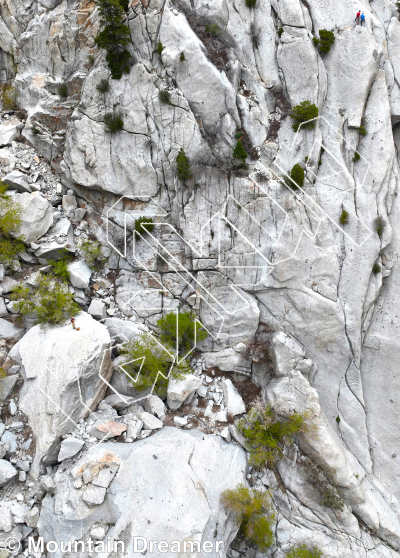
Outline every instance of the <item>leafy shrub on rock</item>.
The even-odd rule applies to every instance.
[[[130,31],[128,26],[122,23],[125,14],[123,8],[118,0],[97,0],[103,29],[94,40],[98,47],[107,50],[106,59],[113,79],[121,79],[122,75],[130,72],[131,53],[124,47],[130,43]]]
[[[261,403],[250,410],[246,417],[240,420],[239,425],[239,429],[245,438],[250,448],[250,459],[249,464],[257,468],[262,468],[263,466],[272,467],[283,457],[284,446],[292,445],[295,434],[309,432],[309,427],[305,424],[306,415],[295,413],[289,416],[287,420],[279,420],[277,416],[271,407],[264,407]]]
[[[161,330],[160,337],[161,341],[171,347],[176,351],[177,344],[180,353],[185,352],[194,347],[197,342],[204,340],[207,336],[207,332],[195,322],[195,314],[192,312],[185,312],[177,314],[173,311],[157,321],[157,327]]]
[[[286,553],[286,558],[322,558],[322,552],[316,547],[309,548],[304,544],[299,546],[293,547],[290,551]]]
[[[340,223],[340,224],[344,225],[348,224],[349,220],[349,213],[344,209],[343,209],[339,219]]]
[[[239,138],[235,146],[233,153],[233,158],[240,160],[242,165],[244,166],[246,164],[246,160],[248,156],[247,152],[244,148],[241,139]]]
[[[108,80],[102,78],[96,87],[96,88],[98,91],[104,94],[110,90],[110,86]]]
[[[254,544],[261,550],[265,550],[273,544],[274,538],[272,527],[275,517],[272,501],[268,492],[262,492],[247,488],[243,485],[239,485],[236,489],[224,491],[221,497],[221,501],[225,508],[236,516],[237,522],[240,523],[240,528],[242,536]]]
[[[191,173],[190,162],[183,149],[181,148],[176,158],[177,166],[177,172],[179,180],[185,181],[193,177],[193,174]]]
[[[102,248],[101,243],[95,240],[85,239],[80,241],[79,248],[81,253],[84,259],[90,268],[95,270],[99,270],[105,262],[106,260],[102,253]]]
[[[302,188],[304,184],[305,172],[303,168],[300,164],[295,164],[291,170],[290,175],[291,180],[287,181],[289,186],[294,189]]]
[[[22,285],[17,285],[14,289],[11,298],[16,301],[15,310],[23,316],[30,316],[35,317],[37,323],[41,323],[56,324],[79,313],[80,309],[73,299],[73,295],[69,292],[67,283],[58,281],[52,276],[45,277],[41,276],[38,282],[38,287],[36,291],[32,292],[30,288]]]
[[[139,336],[124,345],[125,362],[122,366],[131,379],[133,385],[139,392],[155,386],[155,392],[161,397],[165,397],[169,377],[181,379],[189,370],[189,366],[184,361],[178,364],[175,361],[175,357],[173,349],[163,347],[154,336],[149,333],[144,332]]]
[[[118,113],[106,113],[104,117],[105,127],[106,125],[106,131],[112,134],[122,130],[123,128],[123,121],[121,115]]]
[[[72,262],[73,256],[68,250],[64,249],[62,255],[60,259],[56,261],[48,261],[51,266],[51,273],[60,279],[64,281],[69,281],[68,263]]]
[[[315,128],[315,123],[313,119],[317,118],[319,113],[318,107],[314,104],[307,100],[294,107],[293,108],[290,114],[291,117],[295,122],[292,127],[296,133],[302,123],[303,127],[310,128]]]
[[[334,32],[323,29],[319,31],[319,40],[317,37],[313,37],[313,42],[319,48],[320,53],[325,54],[328,52],[335,41],[335,37]]]
[[[8,186],[0,180],[0,262],[7,264],[9,264],[14,257],[25,249],[22,236],[16,236],[22,223],[22,216],[23,210],[20,204],[13,201],[12,197],[6,195],[6,193]]]
[[[149,217],[143,216],[142,216],[135,221],[135,235],[138,240],[144,233],[151,232],[154,228],[153,219]]]
[[[59,97],[64,99],[68,97],[68,86],[64,83],[63,83],[58,86],[58,93]]]

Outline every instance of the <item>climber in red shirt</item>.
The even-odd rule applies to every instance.
[[[355,20],[357,25],[361,22],[360,21],[361,12],[360,9],[357,13]]]

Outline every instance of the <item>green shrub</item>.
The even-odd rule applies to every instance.
[[[180,61],[184,61],[186,60],[184,52],[181,52],[180,57]]]
[[[164,104],[171,104],[169,91],[164,90],[160,90],[162,91],[159,91],[159,97],[160,101]]]
[[[310,128],[314,128],[316,123],[312,120],[318,117],[319,111],[315,104],[311,104],[311,102],[307,100],[295,106],[290,114],[291,118],[294,119],[293,130],[297,132],[301,124],[305,125],[302,127]]]
[[[257,0],[246,0],[246,6],[250,8],[251,8],[255,7]]]
[[[173,347],[176,352],[177,345],[179,353],[185,353],[194,347],[197,342],[204,340],[207,336],[207,332],[195,322],[196,317],[193,312],[185,312],[178,314],[172,312],[157,321],[157,327],[161,330],[160,337],[161,341],[171,347]]]
[[[1,90],[2,110],[15,110],[17,107],[17,95],[16,90],[13,84],[9,83],[1,84]]]
[[[56,261],[48,261],[51,266],[51,273],[55,276],[64,281],[69,281],[69,277],[68,264],[73,260],[73,255],[68,251],[65,248],[60,259]]]
[[[125,12],[128,12],[129,8],[129,0],[118,0],[120,5],[121,5]]]
[[[0,180],[0,262],[8,264],[21,252],[25,249],[22,236],[18,235],[18,232],[22,223],[22,218],[23,210],[21,205],[13,201],[12,197],[6,195],[6,193],[8,186]]]
[[[313,42],[319,49],[320,53],[326,54],[334,43],[335,41],[335,37],[334,33],[325,29],[319,30],[319,40],[317,37],[313,37]]]
[[[361,127],[356,128],[357,130],[360,134],[360,135],[364,136],[368,133],[367,132],[364,126],[362,125],[359,126]]]
[[[322,558],[322,552],[316,547],[308,548],[305,544],[303,545],[294,547],[286,554],[286,558]]]
[[[281,26],[278,30],[278,32],[277,32],[279,37],[281,37],[282,33],[283,35],[284,30]]]
[[[221,496],[221,501],[225,508],[234,514],[237,521],[240,525],[241,534],[248,540],[255,545],[261,550],[265,550],[271,546],[274,542],[274,536],[272,528],[275,517],[272,501],[268,492],[262,492],[250,489],[241,484],[236,489],[224,491]]]
[[[341,214],[339,220],[342,225],[347,225],[349,221],[349,213],[344,209],[343,209]]]
[[[93,55],[89,55],[88,58],[88,63],[91,65],[89,66],[93,66],[95,62],[95,57]]]
[[[381,266],[377,263],[375,263],[372,269],[374,274],[377,274],[381,272]]]
[[[260,469],[264,466],[271,467],[283,457],[283,450],[285,445],[292,445],[294,436],[298,433],[307,432],[310,430],[305,422],[306,415],[302,414],[296,414],[290,415],[286,421],[280,421],[271,407],[265,407],[260,406],[252,408],[246,417],[240,420],[239,425],[239,431],[242,433],[249,445],[250,451],[250,465]]]
[[[209,24],[207,25],[206,26],[206,32],[213,36],[218,36],[222,34],[222,29],[216,24]]]
[[[102,255],[101,246],[100,242],[87,239],[82,239],[79,244],[79,248],[83,258],[89,267],[95,270],[99,270],[105,262],[106,258]]]
[[[120,114],[118,113],[106,113],[104,117],[105,127],[106,125],[106,131],[112,134],[123,129],[123,121]]]
[[[60,98],[64,98],[64,99],[68,97],[68,86],[64,83],[63,83],[58,86],[58,96],[59,94]]]
[[[95,42],[98,47],[107,50],[106,59],[113,79],[121,79],[122,75],[130,72],[131,53],[124,47],[130,43],[130,31],[128,26],[122,23],[124,15],[124,10],[118,0],[97,0],[101,19],[100,19],[103,29],[95,38]]]
[[[33,127],[32,126],[31,131],[34,135],[40,135],[41,133],[41,131],[35,127]]]
[[[110,85],[107,79],[101,79],[99,83],[96,87],[96,88],[99,92],[104,93],[108,92],[110,89]]]
[[[355,162],[359,160],[360,160],[360,154],[356,151],[355,150],[354,156],[352,160],[354,161],[352,162]]]
[[[162,52],[164,49],[164,47],[161,42],[158,42],[157,48],[157,52],[161,57]]]
[[[183,149],[181,148],[176,158],[177,166],[177,171],[178,177],[180,181],[185,181],[193,177],[190,166],[190,162]]]
[[[305,172],[303,168],[300,164],[295,164],[291,170],[290,175],[291,180],[288,181],[289,186],[295,189],[303,187],[305,175]]]
[[[143,332],[142,334],[126,343],[123,347],[125,356],[123,368],[130,378],[135,388],[139,391],[143,391],[154,386],[157,394],[164,396],[168,385],[168,377],[180,379],[191,370],[184,360],[179,365],[175,361],[174,349],[170,348],[164,348],[158,343],[156,338],[149,333]]]
[[[73,295],[68,290],[68,284],[64,282],[60,282],[51,276],[46,277],[40,276],[38,283],[38,289],[32,293],[31,289],[22,285],[17,285],[14,289],[11,298],[16,301],[15,310],[24,317],[29,316],[34,317],[37,323],[43,323],[56,324],[79,313],[80,309],[73,299]]]
[[[135,222],[135,235],[138,240],[142,235],[143,235],[148,232],[151,232],[154,228],[153,219],[149,217],[144,216],[140,216]]]
[[[383,232],[385,227],[385,223],[383,219],[379,216],[374,220],[375,229],[379,237],[382,237]]]
[[[337,491],[335,487],[328,487],[324,492],[322,496],[321,504],[332,509],[343,511],[344,507],[344,503]]]
[[[238,159],[241,161],[242,165],[245,165],[248,154],[244,148],[241,139],[239,138],[235,146],[233,153],[233,158]]]

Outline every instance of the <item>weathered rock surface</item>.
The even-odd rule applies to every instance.
[[[196,389],[200,386],[202,382],[201,378],[198,377],[191,374],[187,374],[181,379],[170,378],[168,386],[167,394],[167,398],[168,406],[173,410],[178,409],[189,396],[196,391]]]
[[[25,381],[20,398],[20,408],[28,416],[31,427],[37,439],[37,449],[33,469],[37,474],[40,462],[46,457],[48,463],[56,462],[60,446],[59,437],[71,431],[79,419],[86,416],[95,409],[104,395],[106,384],[112,374],[112,368],[109,349],[110,345],[110,337],[106,328],[82,311],[76,318],[79,323],[80,331],[73,330],[70,322],[50,327],[34,326],[13,349],[13,358],[21,364],[21,372]]]
[[[105,443],[93,448],[81,458],[73,470],[73,479],[66,473],[56,473],[55,480],[57,488],[55,498],[49,495],[44,499],[38,527],[39,533],[47,540],[62,541],[67,536],[74,540],[89,532],[96,522],[107,523],[112,526],[108,534],[113,540],[125,534],[127,541],[126,556],[133,556],[132,537],[135,531],[147,539],[192,541],[221,540],[226,548],[237,532],[237,528],[221,506],[219,497],[223,491],[245,481],[245,471],[246,463],[244,451],[236,446],[226,444],[221,438],[207,435],[195,430],[187,432],[168,427],[150,438],[137,442],[133,445]],[[87,487],[77,491],[73,486],[74,481],[90,470],[89,480],[105,467],[114,465],[119,466],[118,471],[108,488],[103,503],[94,506],[92,497],[89,510],[83,501],[87,498]],[[159,556],[158,550],[147,554],[151,556]],[[73,507],[67,504],[74,501]],[[209,556],[218,556],[215,552]]]

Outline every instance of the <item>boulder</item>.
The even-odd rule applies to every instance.
[[[223,391],[228,415],[234,416],[242,414],[246,412],[246,406],[242,398],[235,387],[230,379],[226,379],[221,384]]]
[[[51,204],[38,192],[15,194],[12,200],[19,204],[23,210],[21,227],[20,227],[18,232],[14,233],[14,236],[22,235],[26,243],[34,243],[42,236],[46,234],[53,222],[53,213]]]
[[[8,313],[4,300],[4,298],[0,297],[0,318],[6,317]]]
[[[167,402],[169,407],[173,410],[175,410],[179,408],[187,398],[199,388],[202,383],[201,378],[192,374],[187,374],[189,375],[185,375],[183,379],[179,379],[171,378],[169,380],[167,392]]]
[[[110,337],[106,328],[85,312],[81,312],[76,318],[80,331],[73,330],[69,321],[49,327],[36,326],[30,329],[23,339],[13,348],[12,357],[21,364],[21,373],[25,382],[20,394],[20,408],[28,417],[30,425],[36,437],[36,456],[32,468],[33,474],[37,475],[41,461],[46,458],[46,463],[56,463],[58,458],[61,436],[69,433],[80,419],[85,417],[98,406],[104,395],[106,384],[112,373],[112,365],[110,357]]]
[[[62,201],[62,205],[64,213],[68,215],[72,214],[77,207],[77,201],[75,196],[67,194],[63,196]]]
[[[24,126],[24,124],[16,118],[14,117],[8,120],[3,120],[0,124],[0,147],[3,147],[7,145],[11,145],[12,141],[14,141],[21,136],[20,135],[21,130]]]
[[[149,413],[144,411],[145,412],[141,412],[135,413],[136,417],[140,419],[143,423],[145,429],[150,430],[155,430],[160,429],[164,426],[163,425],[162,421],[157,418],[153,415]]]
[[[52,230],[50,235],[43,240],[39,248],[36,250],[35,255],[40,258],[54,260],[58,260],[62,257],[63,251],[65,249],[71,252],[75,252],[75,246],[73,228],[71,223],[66,217],[58,221]]]
[[[10,322],[0,317],[0,339],[7,339],[17,341],[23,337],[25,333],[25,329],[17,326]]]
[[[127,425],[111,420],[101,420],[96,422],[90,430],[90,434],[100,440],[106,440],[114,437],[118,437],[127,430]]]
[[[82,500],[90,507],[97,506],[103,503],[106,493],[106,489],[101,487],[92,486],[88,486],[83,493]]]
[[[0,286],[2,290],[2,294],[7,294],[11,292],[14,288],[14,287],[18,285],[18,281],[15,280],[8,276],[6,276],[2,281],[0,285]]]
[[[111,337],[118,343],[123,343],[136,337],[143,331],[148,331],[148,328],[142,324],[133,322],[129,320],[124,320],[117,318],[107,318],[104,322],[104,324],[107,328],[109,332]]]
[[[9,461],[2,459],[0,459],[0,487],[2,487],[15,478],[18,474],[18,472]]]
[[[223,490],[235,488],[240,483],[245,484],[246,457],[242,448],[227,443],[219,437],[205,434],[197,430],[184,431],[169,426],[149,438],[137,441],[133,444],[116,444],[108,442],[93,447],[83,455],[72,471],[59,472],[55,477],[56,489],[55,493],[44,498],[37,528],[40,536],[46,541],[76,540],[100,523],[114,525],[108,533],[112,540],[126,539],[126,558],[133,558],[133,535],[139,535],[148,540],[169,541],[222,541],[225,554],[230,543],[237,534],[238,526],[231,514],[227,514],[220,501]],[[105,463],[109,466],[120,466],[108,489],[93,494],[93,482],[85,491],[74,488],[74,482],[83,477],[88,468],[94,472],[88,477],[93,480],[93,474],[104,468]],[[146,557],[157,558],[161,555],[156,547],[152,552],[147,552]],[[54,552],[54,558],[61,558],[61,552]],[[98,503],[107,490],[103,503]],[[213,553],[208,555],[217,557],[218,553]]]
[[[106,305],[101,299],[93,298],[88,309],[89,314],[93,316],[93,318],[94,318],[98,320],[102,320],[106,318]]]
[[[17,374],[12,376],[0,377],[0,402],[5,401],[10,395],[13,390],[18,378]]]
[[[14,170],[7,174],[3,180],[3,182],[9,186],[10,188],[22,193],[26,193],[26,192],[30,193],[32,190],[27,180],[26,174],[18,170]]]
[[[146,411],[154,415],[163,421],[166,415],[165,412],[165,406],[162,400],[158,396],[154,395],[150,395],[143,400],[143,404]]]
[[[74,456],[81,450],[84,445],[84,441],[73,437],[69,437],[64,440],[61,444],[60,451],[57,460],[61,462]]]
[[[85,289],[89,287],[90,278],[92,274],[92,271],[89,267],[84,261],[79,260],[68,264],[68,269],[70,277],[70,281],[73,286],[78,289]]]

